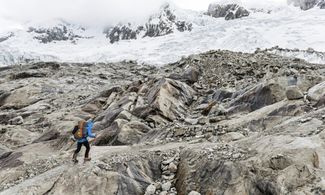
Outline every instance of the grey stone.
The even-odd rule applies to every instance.
[[[151,195],[155,194],[156,190],[156,188],[154,184],[149,185],[146,189],[145,194],[146,195]]]
[[[168,181],[168,182],[162,184],[162,191],[169,191],[172,185],[171,182]]]
[[[308,90],[308,94],[307,95],[309,100],[316,101],[316,102],[320,100],[325,94],[325,82],[321,82],[323,83],[320,83],[314,86]]]
[[[173,162],[169,164],[168,169],[171,173],[173,173],[177,172],[177,164],[176,166]]]
[[[195,191],[191,191],[188,195],[201,195],[199,192]]]
[[[303,94],[297,86],[289,86],[286,91],[286,95],[288,100],[296,100],[301,99],[305,96]]]

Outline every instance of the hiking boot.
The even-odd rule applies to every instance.
[[[78,163],[77,156],[78,155],[74,153],[72,161],[75,163]]]
[[[89,157],[85,158],[84,157],[84,161],[91,161],[91,158]]]

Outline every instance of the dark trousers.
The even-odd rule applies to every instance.
[[[80,143],[78,141],[77,145],[77,149],[75,150],[75,154],[78,154],[80,151],[83,144],[86,148],[85,157],[86,158],[90,157],[89,156],[90,146],[88,141],[87,141]]]

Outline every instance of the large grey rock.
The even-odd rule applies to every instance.
[[[289,86],[286,91],[286,95],[288,100],[294,100],[301,99],[305,96],[303,94],[297,86]]]
[[[230,20],[245,17],[249,16],[249,12],[243,7],[236,4],[224,4],[212,3],[214,4],[210,4],[208,10],[207,14],[211,16],[216,18],[223,17],[227,20]]]
[[[191,191],[188,195],[201,195],[199,192],[195,191]]]
[[[0,143],[0,159],[2,159],[7,157],[13,152],[11,150],[4,146],[3,147]]]
[[[171,120],[175,120],[181,118],[185,118],[187,114],[187,108],[192,102],[194,93],[193,89],[184,83],[177,81],[169,79],[161,79],[155,83],[153,87],[149,89],[147,96],[149,104],[154,108],[159,111],[161,115]]]
[[[154,195],[156,191],[156,186],[154,184],[150,184],[152,185],[149,185],[146,189],[145,195]]]
[[[176,183],[176,187],[179,194],[186,194],[191,193],[192,189],[196,189],[196,186],[205,186],[204,188],[200,188],[200,192],[203,194],[216,193],[216,192],[226,194],[236,194],[242,192],[250,192],[253,194],[259,194],[259,189],[255,186],[254,181],[254,176],[246,177],[249,173],[246,167],[240,164],[231,162],[227,162],[220,160],[211,160],[206,161],[199,155],[194,151],[188,151],[181,154],[181,160],[177,174],[178,179]],[[218,178],[217,180],[210,178]]]
[[[320,83],[316,85],[308,90],[308,98],[313,101],[319,101],[325,94],[325,82],[321,82],[323,83]]]
[[[52,129],[48,131],[43,133],[40,137],[33,141],[33,143],[37,143],[47,141],[53,140],[59,138],[60,134],[56,129]]]
[[[191,68],[187,68],[182,74],[176,74],[172,73],[169,77],[169,78],[182,81],[188,83],[188,84],[192,84],[198,81],[200,76],[200,72],[196,68],[190,67]]]
[[[231,106],[233,107],[231,110],[232,112],[237,110],[245,110],[254,111],[261,108],[275,103],[282,100],[286,97],[285,90],[284,86],[280,83],[276,82],[269,82],[271,83],[260,84],[248,90],[241,95],[239,95],[236,99],[232,101]]]
[[[151,128],[141,122],[133,121],[123,125],[122,126],[120,129],[117,140],[121,143],[126,145],[138,143],[143,136],[151,130]]]
[[[232,98],[232,97],[234,93],[231,91],[224,89],[218,89],[218,91],[217,89],[213,95],[212,99],[216,100],[216,101],[220,102],[224,100]]]
[[[7,96],[3,102],[3,106],[12,107],[18,109],[28,106],[35,103],[40,100],[41,89],[39,87],[29,86],[25,86],[14,91],[8,96]]]
[[[162,187],[161,187],[163,191],[169,191],[172,185],[171,182],[168,181],[168,182],[162,184]]]

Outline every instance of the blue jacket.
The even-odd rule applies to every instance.
[[[91,121],[88,121],[85,125],[86,130],[87,128],[87,136],[78,140],[78,143],[82,143],[88,141],[87,137],[95,138],[96,136],[96,135],[92,133],[92,130],[94,123],[91,119]]]

